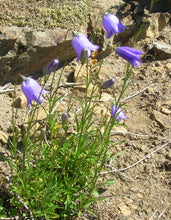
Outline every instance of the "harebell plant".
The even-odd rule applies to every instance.
[[[44,84],[39,84],[37,80],[32,77],[23,77],[23,82],[21,84],[22,91],[26,97],[28,110],[26,120],[20,125],[16,125],[15,114],[15,108],[13,108],[13,136],[9,141],[9,145],[11,149],[11,157],[8,161],[11,168],[10,189],[13,193],[13,198],[11,202],[19,211],[19,215],[26,216],[36,219],[61,219],[74,216],[81,216],[82,212],[86,210],[95,215],[90,207],[91,203],[101,200],[98,193],[98,183],[99,173],[105,169],[105,165],[113,156],[109,151],[115,144],[110,141],[110,134],[113,127],[129,117],[125,115],[125,106],[121,105],[120,101],[125,91],[130,84],[131,68],[141,65],[140,56],[144,53],[133,48],[121,46],[117,48],[116,53],[121,57],[129,62],[120,92],[119,96],[114,98],[115,101],[108,110],[112,114],[109,116],[97,117],[96,111],[99,107],[100,94],[113,89],[117,82],[114,78],[104,79],[104,82],[100,82],[99,75],[103,63],[103,59],[99,59],[94,65],[90,63],[92,51],[96,51],[97,55],[100,46],[88,39],[85,34],[74,32],[74,36],[71,43],[75,52],[77,65],[80,65],[80,71],[85,69],[84,94],[81,98],[77,96],[75,92],[77,81],[76,76],[73,87],[66,87],[66,93],[62,94],[63,82],[65,78],[64,73],[67,64],[60,64],[60,57],[51,61],[48,65],[44,67]],[[109,39],[114,33],[123,32],[126,27],[120,23],[119,19],[115,15],[107,14],[103,19],[103,24]],[[40,110],[45,112],[45,117],[40,119]],[[63,102],[64,108],[58,110],[58,105]],[[113,183],[115,180],[108,180],[108,183]],[[58,67],[64,65],[59,69]]]

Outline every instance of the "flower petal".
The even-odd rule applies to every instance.
[[[45,73],[48,74],[55,71],[59,63],[58,59],[55,59],[45,67]]]
[[[129,119],[123,112],[121,107],[117,106],[116,108],[116,105],[113,105],[111,111],[111,113],[112,117],[116,117],[116,121],[119,122],[120,122],[121,119]]]
[[[43,100],[42,94],[46,94],[50,92],[43,89],[42,88],[39,84],[38,82],[33,79],[29,77],[25,81],[21,83],[21,87],[23,92],[27,99],[27,107],[29,107],[31,103],[32,99],[33,100],[37,102],[39,102],[39,104],[41,104]]]
[[[21,87],[23,92],[26,97],[27,101],[27,107],[31,106],[30,105],[32,100],[30,96],[30,92],[25,81],[21,83]]]
[[[125,27],[126,28],[128,28],[123,25],[122,24],[119,20],[118,17],[112,14],[108,14],[104,16],[103,21],[103,25],[107,33],[107,38],[110,38],[113,34],[121,32],[124,32]]]
[[[136,67],[137,65],[141,65],[140,55],[144,53],[143,51],[140,51],[133,48],[127,47],[118,47],[116,51],[116,55],[117,54],[129,62],[130,62],[133,67]]]
[[[87,56],[88,58],[91,54],[91,51],[94,50],[100,49],[99,48],[99,46],[97,45],[92,44],[88,39],[87,37],[80,33],[79,35],[78,33],[77,37],[76,35],[72,41],[72,45],[77,54],[77,61],[80,60],[81,53],[84,48],[87,49]]]

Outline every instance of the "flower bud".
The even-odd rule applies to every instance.
[[[63,124],[67,123],[68,119],[68,117],[69,117],[67,113],[63,113],[62,116],[62,124]]]
[[[48,74],[56,70],[57,67],[59,63],[58,59],[55,59],[45,67],[45,73]]]
[[[83,48],[81,52],[80,59],[82,66],[84,64],[88,56],[88,50],[85,48]]]
[[[102,86],[103,89],[105,89],[109,88],[114,84],[115,80],[116,79],[111,78],[113,79],[110,79],[104,82]]]

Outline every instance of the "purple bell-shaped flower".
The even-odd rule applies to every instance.
[[[119,20],[118,17],[112,14],[106,14],[103,19],[103,25],[107,33],[107,38],[109,38],[113,36],[113,34],[119,33],[120,32],[124,32],[125,28],[128,28],[123,25],[122,24]]]
[[[91,51],[96,50],[100,49],[99,48],[99,46],[97,45],[92,44],[85,35],[84,35],[80,33],[76,33],[74,32],[75,37],[74,38],[72,41],[72,45],[77,54],[77,61],[79,61],[80,60],[82,51],[86,51],[87,58],[88,57],[90,57],[91,53]]]
[[[28,108],[31,104],[32,100],[33,100],[39,103],[40,104],[42,103],[43,99],[42,95],[45,94],[49,93],[49,91],[42,89],[42,88],[39,84],[38,82],[33,79],[29,77],[21,76],[22,77],[24,81],[21,84],[21,88],[23,92],[27,99],[27,106]]]
[[[142,51],[140,51],[130,47],[122,46],[123,47],[118,47],[116,51],[116,55],[117,54],[123,58],[124,59],[131,63],[132,66],[135,67],[138,65],[139,65],[140,67],[141,63],[140,55],[145,53]]]
[[[112,117],[116,117],[116,121],[119,122],[120,122],[121,119],[129,119],[123,112],[121,107],[117,106],[115,105],[116,104],[112,105],[112,107],[111,111]]]

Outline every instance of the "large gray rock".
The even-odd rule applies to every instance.
[[[17,79],[20,74],[27,76],[33,75],[39,72],[43,71],[47,64],[53,60],[53,59],[58,58],[61,63],[65,61],[76,57],[76,54],[72,47],[71,41],[72,37],[71,33],[67,33],[67,30],[58,28],[54,30],[36,31],[31,28],[25,27],[20,27],[13,26],[9,27],[0,27],[0,83],[1,85],[8,82],[13,82]]]
[[[149,53],[151,53],[155,55],[157,59],[162,60],[163,60],[171,58],[171,45],[167,44],[163,42],[157,41],[158,42],[154,42],[150,45],[149,46]]]
[[[150,0],[123,0],[123,1],[128,3],[128,2],[132,3],[130,2],[138,2],[138,7],[141,8],[147,8],[149,10],[154,13],[155,12],[170,12],[171,14],[171,0],[154,0],[153,2]],[[151,6],[151,2],[152,4],[152,9]]]

